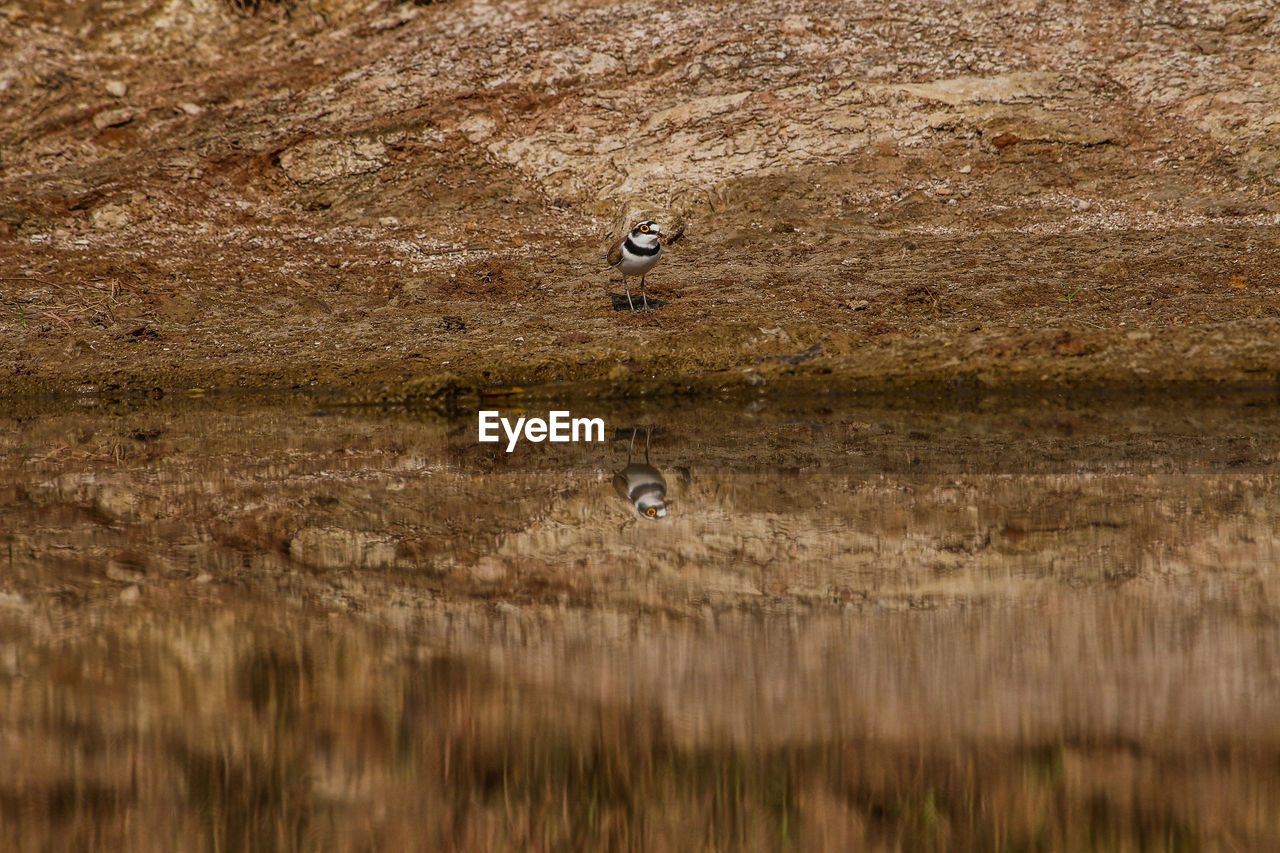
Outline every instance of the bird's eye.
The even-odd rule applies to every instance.
[[[646,233],[650,232],[650,227],[646,224],[640,226],[640,228],[641,232]]]
[[[656,514],[656,508],[650,508],[646,509],[646,515],[653,518]]]

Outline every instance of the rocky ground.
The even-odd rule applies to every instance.
[[[324,387],[388,397],[447,378],[470,389],[564,382],[610,383],[624,392],[804,382],[859,389],[928,385],[1164,386],[1189,380],[1266,386],[1277,379],[1280,120],[1280,14],[1249,2],[1070,3],[994,2],[856,3],[786,0],[739,3],[491,2],[277,4],[260,0],[121,0],[100,5],[19,0],[0,10],[0,378],[5,395],[85,388]],[[614,310],[620,281],[600,262],[611,228],[646,209],[685,231],[649,280],[663,304],[647,315]]]

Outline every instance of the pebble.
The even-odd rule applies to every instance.
[[[108,128],[127,124],[135,119],[135,114],[133,110],[126,108],[103,110],[94,116],[93,123],[98,130],[104,130]]]

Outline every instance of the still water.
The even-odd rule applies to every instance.
[[[314,850],[569,849],[1280,849],[1280,408],[1265,398],[1067,408],[1036,400],[962,410],[861,408],[808,399],[645,408],[598,404],[608,429],[604,443],[481,445],[475,418],[235,399],[111,402],[87,398],[0,413],[0,842],[2,849]]]

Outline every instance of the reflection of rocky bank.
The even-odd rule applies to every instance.
[[[1266,405],[1083,411],[933,412],[854,409],[817,417],[814,399],[607,416],[609,423],[662,422],[650,459],[668,485],[673,509],[661,523],[644,520],[612,487],[630,443],[522,446],[512,453],[475,441],[474,422],[372,410],[329,411],[218,398],[0,412],[0,530],[6,531],[0,618],[0,736],[18,759],[0,779],[0,847],[94,848],[170,849],[176,836],[275,849],[280,827],[320,827],[338,846],[488,848],[497,833],[523,847],[610,847],[610,826],[656,850],[691,826],[730,827],[706,846],[733,850],[785,834],[801,849],[986,848],[995,836],[1042,848],[1048,812],[1065,849],[1156,847],[1173,837],[1273,849],[1280,829],[1266,803],[1280,765],[1280,683],[1275,679],[1280,421]],[[722,821],[726,802],[754,824]]]
[[[1273,475],[1171,476],[1138,481],[1122,476],[1075,475],[945,478],[892,477],[872,481],[842,476],[717,473],[695,469],[678,490],[680,509],[659,528],[620,525],[617,511],[601,511],[599,495],[592,489],[565,499],[526,529],[503,536],[486,565],[504,564],[510,573],[535,573],[585,584],[623,600],[656,593],[672,607],[694,598],[726,603],[770,600],[777,596],[818,604],[846,601],[898,604],[1020,598],[1063,588],[1130,586],[1140,592],[1155,583],[1235,602],[1243,584],[1272,586],[1263,568],[1280,558],[1275,518],[1280,517],[1280,481]]]
[[[294,579],[330,597],[327,579],[390,572],[400,578],[429,578],[434,594],[463,598],[537,588],[568,590],[602,601],[651,600],[680,611],[703,599],[752,607],[772,602],[907,604],[1008,600],[1052,590],[1124,587],[1136,594],[1239,603],[1251,612],[1268,610],[1277,545],[1276,421],[1264,407],[1149,408],[1126,412],[900,413],[860,409],[826,419],[730,408],[670,412],[644,466],[644,434],[621,436],[611,444],[529,445],[510,455],[436,420],[352,412],[316,417],[303,408],[268,411],[195,401],[191,406],[158,404],[121,413],[94,408],[9,422],[0,442],[16,498],[4,505],[14,568],[36,573],[49,560],[88,579],[105,570],[112,584],[86,583],[83,595],[113,597],[121,581],[160,591],[187,578]],[[641,476],[629,487],[663,484],[662,505],[674,507],[655,525],[619,496],[614,478],[631,464]]]

